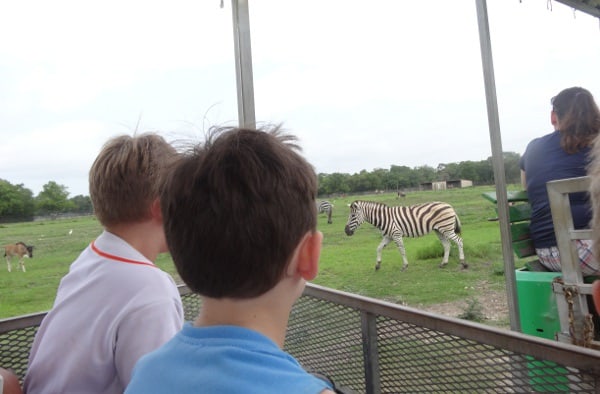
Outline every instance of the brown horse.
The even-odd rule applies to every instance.
[[[6,259],[7,263],[8,271],[11,272],[11,262],[13,257],[18,256],[19,260],[19,264],[23,272],[26,272],[25,266],[23,258],[25,257],[32,258],[33,256],[33,245],[27,245],[22,242],[17,242],[17,243],[4,246],[4,255]]]

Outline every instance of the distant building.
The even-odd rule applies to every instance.
[[[434,182],[429,182],[421,183],[420,186],[420,190],[436,190],[434,191],[441,190],[446,190],[447,188],[447,182],[445,181],[438,181]]]
[[[455,188],[473,187],[473,182],[470,180],[457,179],[459,180],[438,181],[421,183],[420,186],[420,190],[433,190],[433,191],[450,189]]]
[[[450,180],[446,182],[447,184],[447,188],[459,188],[472,187],[474,183],[470,180],[457,179],[459,180]]]

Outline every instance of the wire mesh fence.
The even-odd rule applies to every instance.
[[[446,393],[450,392],[471,393],[513,393],[546,392],[592,393],[600,392],[600,351],[583,348],[474,323],[446,317],[313,285],[309,285],[292,310],[284,349],[297,358],[306,369],[327,375],[338,385],[348,387],[359,393]],[[26,372],[29,349],[44,313],[0,321],[0,366],[13,369],[21,379]],[[181,291],[186,321],[194,320],[201,307],[201,299],[182,286]]]

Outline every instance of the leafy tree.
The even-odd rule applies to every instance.
[[[374,170],[371,174],[371,183],[373,187],[374,185],[374,190],[383,190],[387,189],[386,180],[388,172],[388,170],[379,168]]]
[[[74,212],[81,213],[87,213],[92,214],[93,210],[91,199],[89,196],[78,195],[69,199],[73,207]]]
[[[461,179],[460,172],[460,167],[458,163],[445,163],[447,164],[440,163],[437,168],[438,178],[439,181],[445,181],[457,179]]]
[[[23,184],[13,185],[8,181],[0,179],[0,221],[32,220],[34,215],[35,207],[32,190],[25,188]]]
[[[421,183],[434,181],[436,178],[436,171],[433,167],[425,165],[426,166],[422,166],[414,168],[413,172],[415,176],[415,182],[412,186],[417,186]]]
[[[520,158],[520,154],[512,152],[504,152],[503,155],[504,164],[506,181],[508,183],[520,183],[520,168],[519,164]],[[490,162],[491,164],[491,157]]]
[[[69,194],[66,186],[60,185],[53,181],[51,181],[43,186],[43,189],[36,198],[36,202],[38,213],[55,215],[69,210],[74,207],[71,201],[67,200]]]
[[[363,169],[360,173],[356,173],[351,176],[349,180],[350,188],[351,191],[365,192],[370,191],[380,190],[384,189],[384,184],[383,179],[385,170],[378,169],[373,171],[374,172],[369,172]]]
[[[329,195],[335,193],[346,193],[351,190],[349,184],[350,175],[345,173],[335,173],[331,174],[319,174],[319,186],[318,195]]]
[[[494,182],[493,169],[491,164],[491,160],[483,160],[478,163],[476,170],[477,176],[474,182],[477,184],[493,184]]]
[[[463,161],[458,164],[458,170],[456,179],[467,179],[475,181],[477,176],[476,166],[476,162],[470,161]]]
[[[403,166],[391,165],[390,170],[390,177],[395,183],[393,186],[394,189],[397,190],[409,187],[414,185],[411,184],[411,174],[412,170],[407,166]]]

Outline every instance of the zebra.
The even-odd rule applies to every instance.
[[[326,200],[322,200],[324,201],[318,201],[316,202],[318,214],[322,214],[324,213],[327,215],[328,219],[328,224],[332,224],[332,220],[333,204]]]
[[[446,266],[448,262],[451,240],[458,246],[460,263],[464,269],[468,267],[464,258],[463,241],[460,235],[460,221],[452,206],[443,202],[432,202],[408,206],[388,206],[382,203],[367,201],[354,201],[350,206],[350,212],[344,232],[349,236],[353,235],[357,228],[365,221],[373,225],[382,231],[383,238],[377,249],[376,271],[380,268],[382,250],[390,241],[394,240],[403,258],[403,264],[402,271],[406,270],[408,266],[403,240],[403,236],[414,237],[419,237],[435,231],[444,248],[444,255],[440,267]]]

